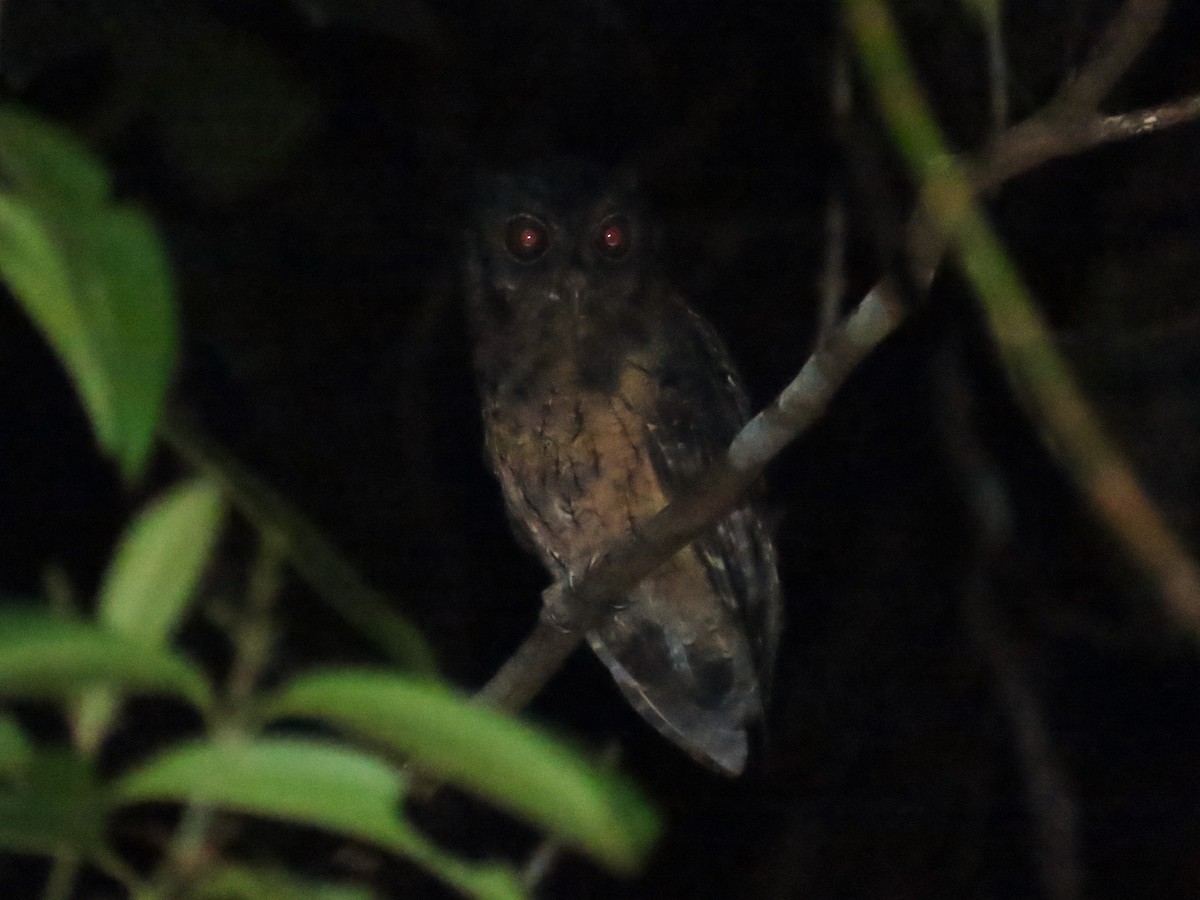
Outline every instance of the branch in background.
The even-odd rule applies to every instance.
[[[479,700],[510,710],[519,709],[535,696],[583,638],[639,581],[734,507],[768,462],[818,418],[852,370],[903,321],[907,314],[890,277],[875,285],[851,315],[837,327],[778,398],[742,429],[720,462],[638,531],[610,545],[575,584],[555,583],[543,595],[543,605],[536,628],[479,693]],[[1038,115],[1006,130],[983,156],[960,162],[946,153],[905,61],[873,75],[877,91],[886,92],[894,75],[906,84],[900,117],[919,114],[935,140],[917,154],[913,167],[924,185],[931,179],[930,160],[937,159],[940,176],[907,226],[908,265],[919,287],[930,284],[948,243],[944,235],[973,209],[974,194],[1068,152],[1077,152],[1098,143],[1069,128],[1057,142],[1029,141],[1030,124],[1066,126],[1047,110],[1074,109],[1094,97],[1097,104],[1146,45],[1161,21],[1166,5],[1162,0],[1128,0],[1087,66]],[[1089,493],[1104,518],[1158,582],[1173,618],[1200,632],[1200,575],[1180,544],[1168,530],[1126,466],[1099,429],[1052,346],[1046,329],[1008,265],[1000,267],[1010,275],[1001,288],[1000,307],[1011,317],[995,329],[1001,346],[1027,355],[1033,349],[1053,370],[1040,384],[1039,402],[1048,431],[1056,427],[1072,441],[1067,468]],[[851,19],[858,18],[859,41],[878,40],[881,26],[894,54],[899,46],[885,5],[874,0],[846,0]],[[1196,115],[1182,111],[1150,121],[1143,116],[1141,130],[1122,133],[1110,124],[1106,140],[1161,130]],[[990,243],[991,263],[1000,249],[976,210],[973,237]],[[1010,358],[1010,372],[1030,371]]]
[[[1058,158],[1074,155],[1103,144],[1154,133],[1179,125],[1200,120],[1200,94],[1149,108],[1112,116],[1091,115],[1082,117],[1066,114],[1053,103],[1042,111],[1007,131],[982,153],[968,162],[972,185],[977,191],[988,192],[1014,177]]]
[[[986,666],[999,706],[1009,721],[1013,746],[1037,840],[1037,867],[1043,895],[1052,900],[1077,900],[1084,879],[1079,854],[1078,812],[1070,785],[1055,749],[1050,729],[1036,691],[1032,688],[1025,661],[1006,633],[997,613],[990,585],[1010,543],[1014,515],[1004,478],[977,438],[969,390],[963,382],[958,348],[952,343],[940,352],[935,372],[938,391],[938,426],[950,469],[958,481],[975,537],[974,555],[963,583],[963,616],[965,630]]]
[[[1069,114],[1092,115],[1145,49],[1160,28],[1170,5],[1170,0],[1126,0],[1093,49],[1089,60],[1082,69],[1061,88],[1051,103]]]
[[[314,526],[267,485],[242,466],[223,449],[173,409],[168,409],[159,427],[160,436],[182,459],[220,484],[233,505],[265,539],[269,538],[297,573],[323,601],[400,666],[423,676],[436,673],[436,661],[418,629],[397,613],[388,597],[364,582],[351,564],[327,541]]]
[[[825,256],[818,285],[819,306],[816,347],[820,345],[836,326],[840,317],[842,301],[846,292],[847,216],[846,180],[843,171],[830,181],[829,193],[826,202],[825,231]],[[848,47],[843,34],[839,33],[839,39],[834,50],[829,90],[829,100],[836,142],[844,152],[849,143],[853,97],[852,72]]]
[[[907,61],[886,5],[880,0],[846,0],[850,24],[892,134],[920,183],[924,211],[918,214],[909,243],[910,265],[921,286],[931,279],[946,244],[952,245],[985,313],[1003,363],[1019,398],[1026,403],[1047,444],[1133,559],[1156,584],[1168,619],[1194,633],[1200,633],[1200,569],[1142,488],[1128,463],[1106,434],[1052,340],[1049,329],[973,197],[988,173],[975,177],[946,152],[944,142]],[[1103,40],[1111,55],[1098,55],[1031,122],[1070,122],[1096,113],[1078,108],[1079,103],[1099,99],[1098,86],[1111,87],[1119,73],[1114,58],[1127,67],[1152,36],[1165,8],[1165,3],[1129,0]],[[995,144],[1003,148],[1011,137],[1006,133]],[[1030,123],[1022,123],[1012,131],[1018,133]]]

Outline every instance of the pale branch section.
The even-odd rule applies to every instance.
[[[610,545],[574,583],[556,583],[544,592],[542,609],[535,629],[478,694],[480,701],[511,710],[519,709],[539,692],[589,630],[603,620],[638,582],[736,506],[770,460],[821,416],[835,393],[863,359],[902,323],[908,314],[892,280],[887,277],[872,288],[852,313],[830,333],[785,390],[738,434],[721,461],[641,528]],[[1168,6],[1165,0],[1128,0],[1104,35],[1089,63],[1034,116],[1002,132],[983,153],[959,161],[942,157],[953,173],[965,172],[954,184],[960,216],[973,207],[973,196],[1048,161],[1114,140],[1158,131],[1200,117],[1197,100],[1187,100],[1134,114],[1138,127],[1132,127],[1125,116],[1102,116],[1096,108],[1153,37]],[[923,204],[907,224],[906,262],[918,288],[927,287],[949,244],[946,236],[958,223],[957,215],[940,219]],[[1196,629],[1200,622],[1192,613],[1195,568],[1176,542],[1158,542],[1154,551],[1172,556],[1170,566],[1144,551],[1135,553],[1167,589],[1169,608]],[[870,13],[887,12],[882,3],[850,3]],[[1132,474],[1121,482],[1126,499],[1130,485],[1144,498]],[[1128,542],[1128,531],[1104,516]],[[1049,338],[1041,331],[1035,338],[1049,347]],[[936,199],[924,192],[925,204]],[[1152,519],[1157,514],[1147,499]],[[1121,461],[1113,454],[1105,462]]]

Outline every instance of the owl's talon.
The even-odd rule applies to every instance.
[[[545,620],[564,633],[572,633],[578,630],[578,617],[575,611],[574,598],[568,578],[568,584],[558,583],[552,585],[544,591],[542,596],[543,602],[542,615]]]

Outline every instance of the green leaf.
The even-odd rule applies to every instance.
[[[145,801],[189,802],[321,828],[376,844],[414,861],[467,895],[492,900],[509,900],[523,896],[512,871],[502,866],[470,864],[440,851],[399,817],[405,779],[397,770],[366,754],[325,742],[287,739],[263,739],[249,743],[198,743],[175,749],[122,778],[114,787],[113,802],[122,804]]]
[[[154,435],[175,364],[178,342],[172,279],[165,250],[153,225],[140,213],[128,207],[113,207],[82,216],[76,210],[69,220],[57,219],[52,223],[58,237],[66,247],[74,284],[74,302],[79,306],[105,367],[113,398],[114,441],[105,448],[116,457],[126,478],[135,474],[143,467],[153,445]]]
[[[203,708],[210,704],[211,698],[207,683],[190,663],[166,649],[149,647],[90,623],[63,620],[37,610],[11,610],[0,612],[0,696],[45,699],[68,699],[83,691],[101,684],[108,684],[130,692],[162,693],[187,698]]]
[[[96,618],[111,631],[153,648],[163,647],[180,622],[217,537],[224,506],[219,489],[208,480],[198,479],[177,487],[142,511],[125,533],[102,584]],[[95,750],[111,722],[119,697],[104,686],[87,692],[79,701],[75,718],[77,738],[83,748]]]
[[[31,751],[30,743],[23,730],[11,716],[0,714],[0,779],[21,772],[29,762]]]
[[[33,754],[18,780],[0,787],[0,846],[11,851],[50,855],[67,847],[87,853],[103,846],[104,807],[90,767],[85,760],[60,750],[51,750]]]
[[[89,415],[101,447],[117,460],[126,478],[141,470],[152,446],[155,429],[174,364],[178,340],[170,272],[163,247],[153,226],[138,211],[104,202],[109,190],[105,171],[63,132],[14,111],[0,109],[0,256],[0,274],[64,365]]]
[[[264,897],[273,900],[372,900],[374,895],[369,889],[346,884],[318,881],[302,877],[283,868],[227,864],[204,870],[199,882],[190,887],[189,896],[197,900],[259,900]]]
[[[611,773],[602,772],[553,739],[501,713],[476,704],[436,684],[385,673],[362,671],[336,671],[306,675],[285,686],[267,708],[272,717],[307,717],[326,722],[399,752],[420,770],[464,788],[549,831],[619,873],[633,873],[642,866],[657,837],[660,825],[652,809],[629,782]]]
[[[100,205],[109,198],[111,190],[110,179],[104,168],[88,153],[80,147],[66,130],[54,125],[19,107],[9,105],[0,107],[0,171],[4,174],[7,190],[32,197],[77,204]]]
[[[207,479],[197,479],[176,487],[143,510],[125,532],[114,559],[105,575],[99,595],[97,619],[111,630],[151,646],[161,646],[169,639],[182,618],[219,533],[223,507],[220,490]]]
[[[102,446],[112,446],[117,438],[112,388],[100,347],[91,333],[85,312],[76,301],[70,268],[61,246],[56,243],[39,210],[33,203],[0,192],[0,274],[66,366],[87,409]]]

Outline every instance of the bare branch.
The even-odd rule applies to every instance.
[[[780,395],[740,431],[721,460],[691,490],[685,491],[632,533],[613,543],[573,586],[558,582],[545,592],[542,612],[535,630],[480,692],[479,699],[506,709],[518,709],[540,690],[586,633],[610,614],[614,604],[661,564],[736,506],[745,492],[758,480],[765,465],[796,437],[818,419],[849,374],[906,316],[890,283],[886,281],[876,286],[818,349]]]
[[[1103,144],[1151,134],[1200,120],[1200,94],[1156,106],[1113,116],[1061,117],[1046,110],[1009,129],[969,164],[972,184],[979,192],[988,192],[1003,183],[1055,159],[1074,155]]]
[[[1030,681],[1027,664],[997,614],[990,581],[1010,542],[1014,513],[1002,473],[982,445],[975,431],[970,393],[961,376],[958,347],[950,343],[939,356],[936,381],[939,391],[939,430],[949,466],[956,478],[976,535],[972,561],[962,587],[963,626],[987,668],[998,703],[1007,718],[1037,841],[1037,863],[1043,895],[1054,900],[1077,900],[1084,878],[1080,861],[1077,806],[1038,695]]]
[[[1067,82],[1050,103],[1063,113],[1085,116],[1093,114],[1101,102],[1124,76],[1158,31],[1170,5],[1170,0],[1127,0],[1093,50],[1091,58],[1075,77]]]

